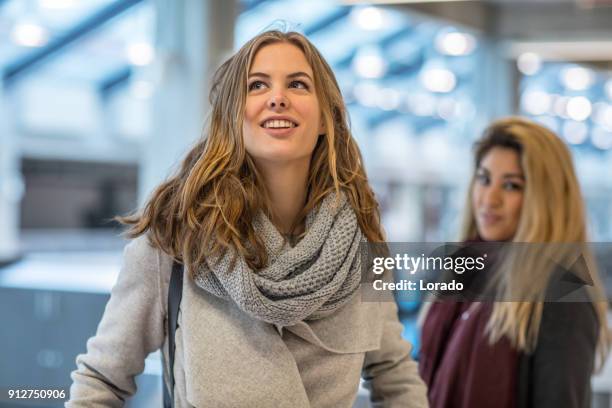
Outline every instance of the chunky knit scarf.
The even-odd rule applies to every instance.
[[[253,225],[266,247],[269,258],[269,266],[254,272],[242,257],[236,257],[233,268],[230,268],[234,254],[229,251],[222,258],[207,261],[195,274],[195,282],[198,286],[216,296],[234,301],[240,309],[254,318],[282,326],[290,326],[300,321],[321,319],[333,313],[348,302],[359,286],[361,259],[358,249],[361,242],[366,240],[360,230],[354,211],[343,193],[338,200],[336,194],[329,194],[318,207],[306,216],[306,234],[294,247],[290,247],[268,218],[262,212]]]

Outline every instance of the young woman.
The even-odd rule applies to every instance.
[[[332,71],[314,46],[302,34],[271,31],[255,36],[217,70],[210,96],[212,111],[206,135],[187,155],[178,174],[159,186],[140,214],[125,219],[134,240],[126,247],[125,262],[95,337],[87,343],[87,353],[78,357],[69,406],[119,406],[136,391],[134,377],[143,370],[145,356],[162,347],[165,371],[174,371],[174,404],[178,407],[352,407],[362,374],[378,407],[426,407],[426,389],[410,356],[410,345],[403,341],[394,303],[362,303],[357,292],[360,280],[359,243],[383,241],[377,204],[367,182],[359,150],[349,131],[345,106]],[[173,259],[185,265],[188,276],[184,281],[174,366],[168,367],[168,339],[165,331],[166,297]]]
[[[541,267],[502,268],[491,284],[498,302],[434,302],[429,305],[422,329],[421,374],[429,388],[428,395],[432,408],[493,407],[503,408],[590,407],[590,381],[597,350],[602,359],[608,350],[608,333],[606,323],[606,303],[594,268],[589,271],[596,285],[587,300],[580,303],[558,302],[544,302],[553,269]],[[539,125],[521,118],[507,118],[493,123],[476,144],[475,169],[467,204],[462,239],[471,242],[570,243],[589,259],[583,202],[568,149],[556,135]],[[509,259],[522,265],[537,265],[543,254],[537,251],[531,259]]]

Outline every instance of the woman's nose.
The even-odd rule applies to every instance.
[[[499,188],[491,186],[491,187],[485,189],[483,193],[483,203],[488,207],[497,207],[501,205],[503,201],[502,192]]]
[[[288,98],[281,92],[276,92],[269,98],[268,103],[268,108],[272,110],[281,110],[289,108],[290,103]]]

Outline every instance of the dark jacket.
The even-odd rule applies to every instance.
[[[591,376],[593,372],[595,355],[599,330],[599,324],[593,305],[587,302],[576,303],[562,302],[544,303],[537,347],[532,354],[523,354],[520,358],[518,380],[518,408],[589,408],[591,404]]]
[[[469,303],[441,302],[432,305],[423,329],[420,369],[421,375],[430,388],[428,394],[432,407],[447,408],[486,408],[490,407],[545,408],[590,408],[591,392],[590,383],[594,365],[599,326],[595,311],[590,302],[550,302],[544,303],[537,345],[532,353],[522,353],[515,350],[505,337],[491,346],[485,333],[485,328],[490,316],[492,304],[484,302],[480,307],[469,313]],[[464,319],[466,310],[469,317]]]

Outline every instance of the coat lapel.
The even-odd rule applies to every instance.
[[[274,326],[251,318],[238,309],[233,302],[216,297],[204,291],[188,279],[184,285],[184,296],[181,310],[182,342],[187,400],[194,406],[242,407],[257,406],[304,408],[309,406],[308,398],[292,354],[288,349]]]

